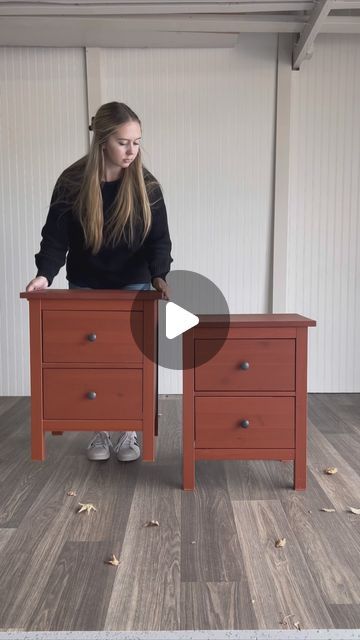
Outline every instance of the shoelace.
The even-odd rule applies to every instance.
[[[107,441],[107,435],[100,432],[98,432],[93,439],[90,444],[91,447],[106,447]]]
[[[116,446],[116,450],[119,450],[120,447],[126,443],[128,443],[130,447],[131,445],[138,444],[137,440],[137,436],[136,432],[126,432],[119,440]]]

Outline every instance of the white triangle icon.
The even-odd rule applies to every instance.
[[[172,302],[168,302],[166,306],[166,336],[168,339],[172,339],[183,333],[189,329],[195,326],[199,323],[199,318],[195,315],[176,304]]]

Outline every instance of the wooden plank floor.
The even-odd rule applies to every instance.
[[[181,491],[181,396],[159,397],[160,418],[157,463],[118,463],[114,457],[106,462],[89,462],[83,453],[91,433],[68,432],[61,437],[46,436],[46,459],[44,463],[30,461],[29,432],[30,398],[0,398],[0,630],[74,630],[285,629],[298,622],[301,628],[360,628],[360,515],[349,513],[348,506],[360,508],[360,394],[308,394],[308,491],[296,493],[292,488],[292,463],[271,461],[199,461],[196,466],[196,492]],[[98,510],[89,515],[76,513],[79,502],[92,502]],[[104,563],[113,553],[121,559],[118,568]],[[338,473],[330,477],[323,472],[326,466],[337,466]],[[275,548],[275,539],[286,536],[286,547]],[[151,518],[159,521],[160,527],[143,527]],[[66,496],[69,489],[77,490],[77,497]],[[322,507],[335,508],[335,513],[321,512]]]

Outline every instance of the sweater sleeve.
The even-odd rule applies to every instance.
[[[160,187],[158,187],[155,193],[156,197],[155,202],[151,207],[152,215],[152,221],[150,229],[144,243],[146,257],[151,275],[152,280],[156,277],[162,277],[165,281],[167,273],[170,271],[170,266],[173,261],[171,254],[172,244],[169,232],[166,207]]]
[[[46,221],[41,231],[42,239],[40,243],[40,251],[35,256],[35,262],[38,270],[36,276],[46,276],[50,287],[54,278],[64,264],[69,246],[69,232],[68,228],[69,222],[68,206],[62,198],[62,194],[59,181],[59,179],[54,188]]]

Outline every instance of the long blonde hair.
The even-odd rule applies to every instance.
[[[80,222],[84,233],[86,248],[90,248],[93,254],[97,254],[103,245],[117,245],[122,238],[132,247],[135,240],[135,227],[141,228],[142,232],[140,244],[144,242],[151,226],[152,215],[151,208],[158,200],[150,202],[150,196],[155,190],[158,198],[161,193],[159,183],[142,163],[140,147],[135,160],[127,167],[122,169],[122,180],[111,209],[110,216],[105,228],[104,223],[101,184],[104,173],[104,160],[102,146],[105,142],[122,124],[134,121],[141,125],[140,119],[125,103],[111,102],[102,105],[97,111],[89,128],[94,132],[89,152],[65,170],[61,175],[57,184],[57,191],[62,201],[66,201],[71,207],[74,214]]]

